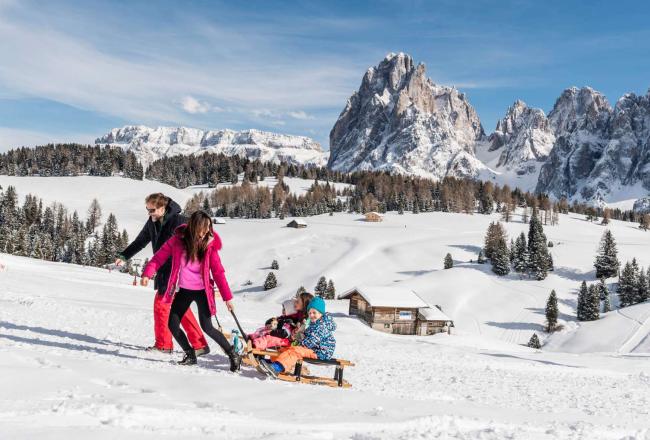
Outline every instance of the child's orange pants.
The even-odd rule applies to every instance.
[[[312,359],[316,359],[317,357],[316,353],[312,350],[302,346],[292,346],[285,349],[281,350],[280,354],[272,360],[280,363],[284,368],[285,372],[292,373],[297,362],[299,360],[306,358]]]

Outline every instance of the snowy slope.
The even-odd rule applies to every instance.
[[[252,370],[234,376],[226,371],[226,358],[217,352],[201,359],[198,368],[188,370],[169,364],[169,357],[142,352],[142,348],[152,342],[151,289],[130,286],[131,277],[99,269],[45,262],[0,254],[0,350],[0,438],[190,438],[343,438],[368,439],[451,438],[477,439],[526,438],[645,438],[650,432],[646,409],[650,396],[648,367],[650,304],[615,311],[598,322],[578,324],[574,319],[577,289],[582,279],[593,280],[593,256],[604,227],[575,216],[560,216],[560,226],[547,227],[556,269],[545,281],[520,280],[517,275],[500,278],[474,262],[488,224],[498,216],[435,213],[398,215],[390,212],[382,223],[365,223],[358,215],[342,214],[307,218],[308,228],[299,230],[284,227],[286,220],[231,220],[217,227],[225,245],[221,254],[243,327],[253,329],[280,310],[279,302],[291,296],[300,284],[312,289],[320,275],[333,279],[339,293],[359,284],[410,287],[431,304],[439,304],[456,322],[451,336],[412,337],[382,334],[347,316],[346,301],[329,302],[338,325],[336,355],[356,362],[347,374],[353,390],[336,390],[266,381]],[[65,183],[61,178],[37,188],[45,178],[13,178],[21,197],[27,190],[84,210],[92,193],[115,212],[120,224],[142,224],[141,196],[162,185],[117,178],[84,178]],[[634,224],[612,221],[622,262],[636,256],[642,266],[650,265],[650,234],[638,230]],[[560,321],[567,329],[551,338],[542,353],[522,346],[534,331],[542,337],[543,307],[551,289],[557,289],[560,306]],[[279,287],[267,293],[260,288],[274,258],[279,261]],[[511,237],[528,228],[517,216],[506,227]],[[449,251],[455,260],[454,269],[442,270],[443,257]],[[229,330],[234,324],[220,306],[219,318]],[[197,189],[169,193],[180,201]]]
[[[200,359],[198,367],[189,369],[169,364],[170,356],[145,353],[142,348],[151,341],[151,290],[132,286],[128,276],[101,270],[0,255],[6,269],[0,273],[0,410],[0,437],[14,439],[41,438],[158,438],[217,438],[240,439],[320,438],[381,439],[440,438],[487,439],[518,438],[534,439],[599,438],[642,438],[648,434],[647,401],[650,392],[647,359],[536,352],[521,346],[492,342],[470,336],[406,337],[380,334],[341,313],[337,313],[337,355],[357,362],[346,374],[354,387],[348,391],[268,381],[249,368],[236,375],[227,372],[227,360],[219,351]],[[238,294],[235,299],[242,324],[250,329],[280,309],[273,299],[260,300]],[[220,317],[227,329],[234,325],[221,307]]]

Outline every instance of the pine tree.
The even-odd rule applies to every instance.
[[[497,244],[495,251],[494,249],[493,258],[491,259],[492,265],[492,271],[496,274],[500,276],[504,276],[508,274],[510,270],[510,265],[508,248],[505,240],[502,238]]]
[[[275,270],[279,270],[279,265],[278,261],[274,259],[271,264],[271,269]]]
[[[597,255],[595,261],[594,266],[596,270],[596,278],[608,278],[616,276],[619,270],[620,264],[617,257],[617,253],[616,244],[612,234],[609,230],[606,230],[601,238]]]
[[[273,272],[269,272],[263,286],[265,291],[277,287],[277,279],[274,273]]]
[[[606,283],[605,278],[601,278],[598,285],[599,298],[602,302],[603,301],[608,297],[609,297],[609,291]]]
[[[302,293],[305,293],[306,291],[306,290],[304,286],[300,286],[297,290],[296,292],[296,296],[298,296]]]
[[[634,303],[638,304],[642,303],[646,301],[650,298],[650,288],[648,284],[648,279],[643,269],[641,269],[637,277],[637,285],[635,291]]]
[[[482,248],[479,252],[477,260],[478,264],[484,264],[486,263],[486,259],[484,255],[483,249]]]
[[[588,320],[587,315],[588,306],[587,304],[589,300],[589,294],[587,285],[585,281],[583,281],[580,287],[577,300],[577,317],[578,321],[584,321]]]
[[[542,225],[536,209],[534,209],[533,214],[530,219],[528,239],[528,265],[529,271],[534,278],[538,280],[546,279],[547,273],[551,266],[550,255],[547,248],[547,240],[544,234]]]
[[[335,299],[336,292],[334,284],[332,279],[330,279],[327,286],[326,293],[326,299]]]
[[[513,267],[515,271],[519,273],[523,273],[527,271],[528,267],[528,253],[526,239],[525,234],[522,232],[515,243],[514,255],[513,262]]]
[[[607,313],[611,311],[612,310],[611,305],[610,298],[608,294],[603,301],[603,306],[602,311],[603,313]]]
[[[538,337],[535,332],[531,337],[527,345],[528,347],[536,349],[541,349],[541,345]]]
[[[634,301],[637,283],[634,269],[631,263],[627,262],[619,277],[619,281],[617,289],[620,307],[626,307],[634,304]]]
[[[491,260],[493,258],[492,255],[497,246],[498,242],[502,239],[505,240],[506,238],[505,230],[500,222],[491,222],[486,233],[485,240],[484,252],[486,258]]]
[[[553,332],[557,326],[558,314],[559,313],[558,308],[557,298],[555,290],[552,291],[547,301],[545,310],[545,314],[547,322],[547,332]]]
[[[587,321],[597,320],[599,319],[600,307],[599,290],[596,285],[593,284],[588,287],[588,295],[586,303],[585,316]]]
[[[327,281],[325,277],[321,276],[318,281],[317,285],[315,286],[314,293],[316,296],[325,297],[327,292]]]
[[[448,269],[453,268],[453,261],[452,257],[449,252],[445,257],[444,262],[444,269]]]
[[[89,234],[100,224],[102,215],[102,211],[99,202],[95,197],[92,201],[88,209],[87,226],[87,230]]]

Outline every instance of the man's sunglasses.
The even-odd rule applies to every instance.
[[[146,208],[146,209],[149,214],[153,214],[157,209],[158,208]]]

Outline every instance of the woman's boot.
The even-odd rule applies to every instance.
[[[181,361],[176,364],[180,365],[196,365],[197,363],[197,359],[195,351],[193,349],[186,352],[185,351],[185,355]]]
[[[230,364],[230,370],[231,372],[235,372],[239,370],[240,369],[241,361],[241,356],[235,352],[234,348],[232,346],[230,350],[227,354],[229,358]]]

